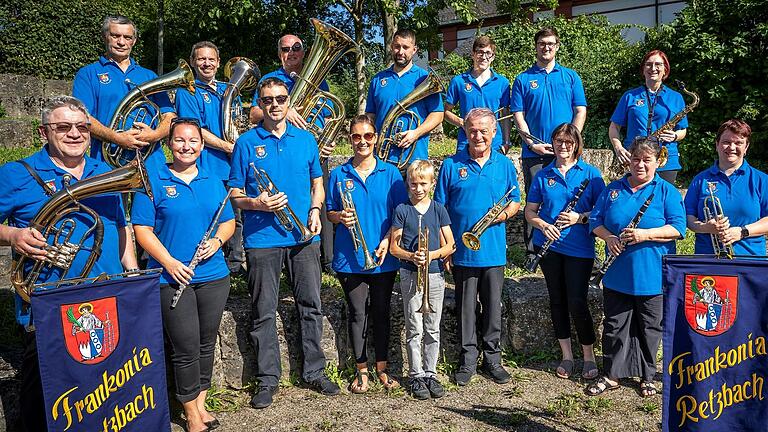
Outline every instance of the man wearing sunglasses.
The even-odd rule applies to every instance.
[[[91,141],[87,110],[79,100],[69,96],[57,96],[46,102],[43,108],[41,125],[38,129],[41,139],[45,144],[41,150],[25,159],[0,166],[0,178],[4,179],[0,191],[0,245],[12,247],[15,254],[21,254],[36,260],[46,259],[46,238],[36,229],[29,226],[30,222],[53,193],[62,190],[68,182],[72,183],[112,170],[107,164],[86,156]],[[88,276],[97,276],[103,272],[110,274],[122,273],[124,269],[132,270],[137,267],[133,244],[129,237],[119,194],[107,194],[84,199],[82,203],[96,211],[104,225],[104,234],[101,253]],[[25,351],[22,358],[20,400],[22,431],[47,431],[35,337],[35,330],[31,321],[29,305],[16,295],[16,321],[25,329],[24,336]],[[78,276],[87,261],[93,242],[93,234],[85,238],[82,250],[75,255],[67,277]],[[77,244],[93,222],[86,213],[76,212],[69,215],[76,223],[70,240]],[[37,283],[62,279],[59,271],[42,271]],[[62,331],[48,328],[38,328],[37,331]]]
[[[456,154],[460,153],[466,149],[468,141],[463,125],[463,120],[469,111],[475,108],[488,108],[500,117],[508,114],[509,108],[510,83],[508,79],[492,70],[491,65],[495,57],[496,45],[488,36],[480,36],[473,42],[472,55],[473,67],[468,71],[453,78],[450,83],[446,93],[445,110],[445,119],[459,128]],[[497,133],[493,139],[492,150],[506,153],[509,146],[509,119],[501,121],[501,133]],[[460,116],[455,115],[452,111],[457,104],[459,106]]]
[[[271,404],[282,374],[276,320],[280,275],[284,266],[295,298],[301,330],[303,358],[302,379],[324,395],[336,395],[340,389],[323,374],[326,360],[320,345],[322,333],[322,318],[320,294],[321,270],[317,235],[321,230],[320,211],[325,195],[317,143],[312,134],[287,122],[288,87],[282,80],[273,77],[263,80],[258,87],[258,104],[264,115],[262,122],[240,136],[235,145],[229,182],[235,206],[243,210],[243,234],[248,264],[248,281],[252,302],[252,322],[250,337],[256,352],[255,376],[260,380],[250,405],[255,408],[266,408]],[[261,191],[256,177],[256,169],[265,174],[263,186],[278,190],[272,193]],[[289,228],[279,221],[276,212],[282,212],[291,220],[293,227]],[[311,234],[307,242],[298,228],[299,223],[304,224]],[[298,220],[288,215],[289,207]]]
[[[148,96],[160,109],[160,124],[154,125],[138,121],[128,120],[124,131],[115,131],[108,126],[117,106],[127,93],[136,86],[158,77],[153,71],[139,66],[131,56],[131,52],[139,37],[137,29],[131,20],[123,16],[107,16],[102,23],[102,34],[105,45],[105,54],[99,57],[98,61],[83,67],[76,74],[73,85],[73,95],[84,103],[90,115],[92,141],[91,156],[102,161],[102,141],[113,142],[126,149],[140,149],[167,136],[170,121],[175,114],[167,94],[163,92]],[[165,157],[159,145],[145,159],[148,166],[158,163],[165,163]],[[154,109],[147,107],[149,113],[146,122],[155,114]]]

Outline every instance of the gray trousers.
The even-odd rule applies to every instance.
[[[263,386],[277,386],[281,375],[281,367],[276,318],[279,295],[280,276],[284,265],[287,270],[288,282],[292,289],[298,315],[303,355],[303,365],[302,378],[309,383],[324,375],[326,360],[320,345],[322,333],[322,318],[320,292],[321,278],[318,242],[290,247],[247,249],[248,269],[248,284],[251,296],[252,306],[251,312],[252,318],[250,336],[256,355],[255,375]]]
[[[409,378],[435,377],[436,371],[440,348],[440,324],[442,312],[445,286],[445,281],[442,273],[429,273],[429,303],[434,313],[424,314],[418,312],[422,305],[423,292],[417,292],[415,271],[400,268],[400,284],[406,323],[406,347],[409,364]]]

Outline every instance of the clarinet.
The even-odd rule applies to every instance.
[[[188,265],[189,269],[193,271],[201,260],[202,251],[218,225],[218,221],[222,213],[231,194],[232,189],[230,189],[218,207],[214,216],[207,230],[197,246],[192,259]],[[183,292],[189,284],[180,284],[173,297],[170,307],[171,309],[175,308]]]
[[[604,276],[609,268],[618,256],[618,255],[609,254],[601,265],[596,274],[589,283],[590,288],[598,288]],[[652,201],[654,194],[652,193],[646,200],[640,208],[636,215],[632,219],[628,225],[624,228],[635,228],[639,223],[642,217]],[[624,248],[628,243],[624,240],[621,240],[620,243]]]
[[[526,265],[526,270],[530,272],[534,272],[539,263],[540,260],[547,254],[548,250],[555,241],[548,238],[539,251]],[[589,179],[585,179],[579,186],[574,196],[567,204],[561,213],[567,213],[573,210],[589,183]],[[558,229],[562,226],[556,223]]]

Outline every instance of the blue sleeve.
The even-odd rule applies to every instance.
[[[163,91],[150,95],[149,98],[160,107],[160,111],[162,114],[171,113],[175,112],[173,104],[171,102],[167,92]]]
[[[521,200],[521,195],[519,186],[517,173],[515,165],[510,160],[508,164],[507,175],[507,186],[504,192],[505,193],[510,189],[514,188],[510,196],[511,200],[519,203]]]
[[[626,92],[620,99],[610,119],[610,121],[618,125],[623,127],[627,126],[628,116],[628,100],[630,96],[630,92]]]
[[[439,172],[438,179],[435,190],[433,198],[435,201],[445,206],[449,198],[448,195],[450,180],[450,169],[449,165],[451,164],[449,159],[445,159],[442,164]]]
[[[198,105],[196,97],[185,89],[181,88],[176,91],[175,102],[176,112],[179,117],[183,117],[194,118],[199,120],[203,120],[201,111]],[[207,125],[200,125],[204,127]]]
[[[309,155],[310,158],[309,163],[310,178],[315,179],[323,176],[321,165],[319,159],[319,151],[317,142],[311,134],[307,133],[309,140],[308,146],[310,144]]]
[[[758,180],[758,187],[757,191],[760,204],[760,218],[768,217],[768,175],[762,172],[758,172],[760,178]],[[1,175],[0,178],[4,178]]]
[[[524,112],[524,99],[522,81],[517,77],[514,82],[511,90],[510,101],[510,111],[514,113],[515,112]]]
[[[93,90],[92,81],[88,76],[87,67],[82,67],[77,73],[73,82],[72,95],[83,103],[91,116],[93,117],[96,110],[96,96]]]
[[[437,93],[432,95],[431,95],[425,99],[425,105],[430,113],[435,112],[444,112],[444,106],[441,94]]]
[[[434,207],[439,211],[437,211],[438,217],[438,221],[441,227],[450,226],[451,222],[450,217],[446,209],[443,205],[438,204]]]
[[[396,207],[391,219],[391,226],[396,229],[404,228],[405,220],[405,212],[406,206],[403,204],[401,204]]]
[[[406,202],[408,200],[408,196],[405,184],[399,172],[395,169],[393,169],[393,181],[391,185],[388,200],[388,210],[390,214],[401,204]]]
[[[572,94],[573,99],[572,104],[574,107],[581,106],[587,106],[587,102],[584,89],[582,80],[576,72],[572,72],[573,74]]]
[[[446,92],[445,102],[450,105],[455,106],[457,105],[459,101],[458,95],[458,91],[457,87],[461,84],[458,82],[459,76],[455,76],[451,81]]]
[[[606,188],[599,196],[590,214],[589,223],[589,231],[592,232],[598,227],[604,225],[604,213],[606,209],[606,202],[608,194],[608,189]]]
[[[534,177],[529,188],[526,199],[526,203],[542,203],[543,199],[541,187],[540,180],[543,170],[539,170]]]
[[[330,90],[329,86],[326,80],[323,80],[320,84],[319,88],[324,91],[329,92]]]
[[[511,90],[510,87],[509,82],[507,79],[505,84],[502,88],[502,94],[500,100],[500,108],[505,108],[510,106],[511,100],[510,94]]]
[[[247,169],[249,169],[247,157],[248,157],[245,146],[247,145],[242,135],[236,142],[233,149],[230,174],[228,181],[228,186],[244,190],[247,177]]]
[[[127,223],[125,215],[125,208],[123,203],[123,199],[122,195],[115,195],[116,205],[116,226],[119,228],[123,228],[127,226]]]
[[[14,212],[18,201],[17,196],[18,187],[10,184],[9,180],[14,180],[18,181],[21,178],[22,172],[15,170],[15,166],[21,167],[21,165],[17,163],[6,163],[0,167],[0,178],[5,179],[6,182],[4,187],[0,187],[0,223],[4,223]]]
[[[684,237],[686,233],[686,217],[681,194],[673,185],[666,184],[665,187],[664,213],[667,224],[671,225],[677,230],[681,237]]]
[[[254,95],[251,102],[251,107],[258,107],[258,102],[259,96],[258,89],[254,94]]]
[[[139,192],[134,195],[131,212],[131,218],[132,224],[137,225],[153,227],[155,226],[156,215],[154,203],[150,199],[146,193]]]
[[[689,215],[698,216],[698,210],[699,194],[701,190],[702,179],[697,175],[688,187],[684,200],[684,205],[686,214]]]
[[[375,96],[375,81],[376,77],[374,76],[369,85],[366,101],[366,105],[365,112],[370,113],[376,114],[377,110]]]
[[[329,173],[329,181],[327,186],[326,197],[326,211],[342,211],[342,206],[340,202],[340,195],[339,189],[337,183],[338,183],[339,171],[340,167],[338,167]]]

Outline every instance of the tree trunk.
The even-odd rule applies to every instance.
[[[400,0],[381,0],[380,5],[382,16],[384,43],[384,51],[387,52],[394,36],[394,34],[398,29],[397,25],[398,15],[397,11],[398,11],[400,4]]]
[[[157,48],[157,71],[158,75],[162,75],[164,67],[164,51],[163,47],[164,43],[164,0],[157,0],[158,11],[157,20],[158,31]]]

